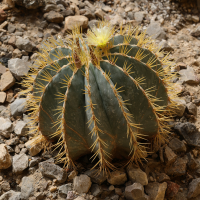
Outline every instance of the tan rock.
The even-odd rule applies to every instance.
[[[4,92],[0,92],[0,103],[4,103],[6,98],[6,93]]]
[[[14,85],[15,83],[15,79],[11,73],[12,72],[8,71],[4,73],[1,77],[0,85],[1,89],[1,91],[4,91],[8,89]]]
[[[98,18],[103,19],[104,19],[104,15],[105,17],[106,13],[100,9],[97,9],[95,12],[95,14]]]
[[[29,150],[29,154],[32,156],[34,156],[38,154],[43,148],[41,137],[42,136],[38,136],[34,138],[25,143],[26,148]]]
[[[127,169],[128,176],[130,180],[134,183],[137,182],[135,183],[140,183],[142,185],[147,185],[148,183],[148,179],[146,173],[144,172],[139,168],[134,167],[132,166],[128,166]]]
[[[167,183],[165,182],[161,184],[160,184],[156,182],[152,183],[149,183],[146,187],[145,185],[145,190],[148,195],[150,196],[150,200],[164,200],[165,194],[165,192],[167,188]]]
[[[6,67],[0,63],[0,75],[1,75],[6,72]]]
[[[0,26],[0,29],[4,29],[8,24],[8,21],[4,21]]]
[[[14,94],[12,89],[10,89],[5,93],[7,94],[6,99],[7,102],[11,102],[13,98],[13,96]]]
[[[65,22],[64,31],[66,31],[71,30],[77,26],[79,26],[83,29],[86,29],[88,26],[88,18],[84,16],[78,15],[74,16],[69,16],[65,18]]]
[[[12,164],[12,159],[7,149],[6,144],[0,144],[0,169],[5,169],[9,168]]]
[[[127,177],[125,172],[121,171],[113,171],[115,172],[111,172],[109,178],[107,180],[110,184],[115,185],[120,185],[124,184],[127,180]]]

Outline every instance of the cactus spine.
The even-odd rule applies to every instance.
[[[36,125],[30,131],[36,132],[35,135],[42,135],[48,140],[57,140],[56,148],[60,147],[60,151],[57,157],[57,161],[64,163],[66,167],[74,167],[73,161],[86,154],[93,152],[93,159],[99,157],[99,162],[94,166],[99,165],[101,170],[105,171],[116,168],[111,162],[113,158],[125,158],[131,163],[146,157],[146,148],[142,141],[147,140],[155,145],[160,145],[163,141],[169,130],[168,122],[172,116],[176,105],[174,101],[176,94],[172,88],[171,80],[174,75],[170,73],[170,67],[172,63],[168,61],[167,56],[160,60],[158,58],[161,53],[151,38],[146,37],[144,32],[140,33],[140,29],[129,26],[117,30],[106,22],[100,22],[98,26],[88,31],[85,38],[79,28],[75,28],[71,34],[71,38],[64,41],[51,39],[43,44],[39,58],[31,69],[29,76],[24,80],[24,84],[28,89],[24,91],[28,96],[28,106],[32,112],[30,126]]]

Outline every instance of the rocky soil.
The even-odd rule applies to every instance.
[[[0,132],[0,200],[47,200],[54,199],[63,200],[67,199],[86,200],[98,199],[115,200],[200,200],[200,84],[200,4],[200,0],[188,1],[180,0],[175,2],[168,0],[102,0],[98,1],[70,0],[34,0],[30,1],[24,0],[6,0],[0,3]],[[144,162],[140,168],[135,165],[111,173],[109,178],[102,174],[96,175],[96,170],[90,170],[92,166],[88,156],[81,158],[77,164],[77,171],[65,171],[61,165],[55,165],[52,152],[44,152],[41,146],[30,148],[29,140],[32,136],[27,134],[28,114],[25,107],[26,99],[20,97],[18,93],[22,87],[20,83],[23,76],[28,73],[30,65],[35,61],[41,42],[51,36],[64,38],[72,28],[74,24],[80,24],[84,31],[96,24],[98,19],[105,19],[117,26],[121,23],[125,24],[130,23],[135,26],[140,25],[162,48],[166,54],[170,52],[170,59],[178,64],[170,69],[174,72],[178,72],[179,76],[173,80],[176,84],[174,89],[178,90],[180,98],[178,102],[180,110],[172,125],[172,129],[168,141],[156,152],[149,155],[148,162]]]

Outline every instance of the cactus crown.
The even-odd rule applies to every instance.
[[[145,36],[145,32],[141,32],[139,28],[134,28],[127,26],[116,29],[107,22],[100,22],[98,26],[90,29],[85,36],[81,33],[80,28],[75,28],[72,32],[70,38],[64,41],[60,39],[56,40],[52,39],[44,43],[39,54],[40,58],[35,62],[28,77],[22,82],[28,89],[22,92],[28,94],[28,107],[31,112],[30,131],[36,135],[43,135],[46,139],[51,140],[57,139],[56,147],[61,149],[57,157],[57,162],[62,162],[68,167],[74,167],[74,160],[81,156],[91,152],[94,153],[93,159],[99,156],[99,161],[94,167],[99,164],[101,170],[106,171],[110,168],[114,170],[115,166],[110,162],[114,158],[124,158],[128,159],[128,164],[146,157],[146,149],[145,144],[141,142],[148,139],[152,144],[160,145],[163,141],[169,131],[169,121],[173,114],[176,107],[174,100],[176,97],[176,93],[172,86],[172,79],[175,75],[170,73],[170,68],[172,64],[166,56],[161,60],[157,59],[163,54],[160,50],[150,38]]]

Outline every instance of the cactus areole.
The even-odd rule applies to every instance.
[[[57,161],[65,163],[66,167],[74,166],[74,161],[80,157],[87,154],[93,153],[93,159],[100,158],[95,167],[99,164],[100,170],[106,171],[115,167],[112,163],[112,158],[124,158],[128,160],[127,163],[131,163],[145,157],[146,153],[145,143],[149,143],[160,144],[169,130],[168,122],[176,106],[174,102],[175,94],[171,80],[173,76],[170,72],[170,68],[171,64],[166,57],[159,59],[161,53],[153,41],[137,28],[133,28],[130,26],[121,27],[117,30],[106,22],[100,22],[98,26],[88,30],[86,35],[82,34],[79,28],[76,28],[72,31],[71,38],[64,41],[51,39],[44,43],[38,58],[32,67],[28,77],[24,82],[25,86],[29,88],[23,92],[27,93],[28,105],[31,111],[31,119],[30,127],[36,126],[30,130],[37,134],[41,135],[48,140],[57,140],[57,146],[61,149],[57,157]]]

